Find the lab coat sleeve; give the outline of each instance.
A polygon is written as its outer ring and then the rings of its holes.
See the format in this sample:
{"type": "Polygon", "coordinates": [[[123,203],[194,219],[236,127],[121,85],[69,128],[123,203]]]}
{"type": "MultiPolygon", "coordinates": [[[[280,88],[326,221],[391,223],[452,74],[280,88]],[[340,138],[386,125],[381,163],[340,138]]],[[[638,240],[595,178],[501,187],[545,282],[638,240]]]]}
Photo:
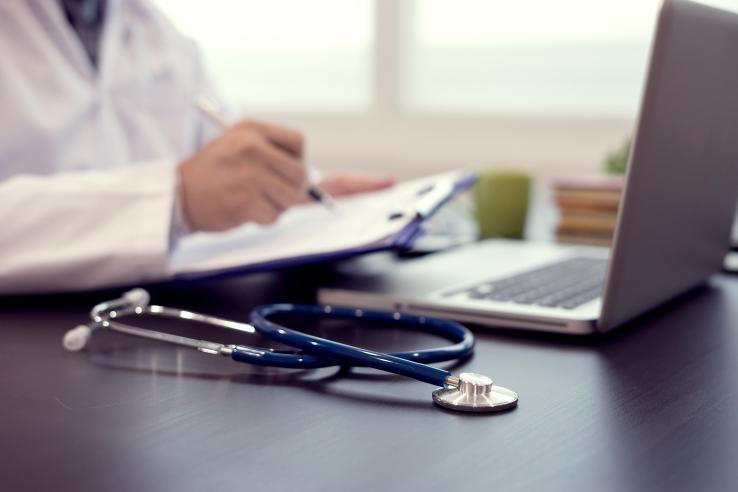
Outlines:
{"type": "Polygon", "coordinates": [[[176,169],[174,161],[162,160],[113,170],[70,172],[47,176],[35,175],[19,175],[0,182],[0,294],[68,291],[134,284],[162,280],[168,277],[168,257],[173,201],[176,185],[176,169]]]}

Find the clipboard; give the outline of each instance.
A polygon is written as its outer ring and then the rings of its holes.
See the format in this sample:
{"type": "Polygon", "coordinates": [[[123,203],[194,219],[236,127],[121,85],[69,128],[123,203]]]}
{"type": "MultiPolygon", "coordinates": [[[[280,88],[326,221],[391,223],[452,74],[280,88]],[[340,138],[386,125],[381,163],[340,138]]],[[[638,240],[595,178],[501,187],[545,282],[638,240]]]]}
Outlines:
{"type": "Polygon", "coordinates": [[[390,189],[337,199],[338,216],[333,215],[318,204],[312,203],[299,206],[287,211],[275,225],[264,227],[249,224],[224,233],[197,233],[182,239],[170,256],[169,273],[174,280],[198,280],[336,261],[374,252],[409,249],[423,233],[423,223],[452,198],[476,183],[476,175],[458,172],[450,172],[399,183],[390,189]]]}

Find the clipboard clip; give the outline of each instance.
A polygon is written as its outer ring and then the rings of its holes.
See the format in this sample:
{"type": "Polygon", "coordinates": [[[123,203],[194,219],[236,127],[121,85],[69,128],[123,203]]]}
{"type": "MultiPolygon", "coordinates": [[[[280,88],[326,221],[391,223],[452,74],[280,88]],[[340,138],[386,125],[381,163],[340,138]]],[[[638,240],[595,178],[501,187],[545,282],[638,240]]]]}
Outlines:
{"type": "Polygon", "coordinates": [[[417,218],[423,220],[428,218],[453,195],[456,189],[456,182],[452,179],[441,179],[436,182],[428,184],[414,193],[414,203],[403,211],[399,209],[389,215],[387,219],[391,221],[404,218],[417,218]]]}
{"type": "Polygon", "coordinates": [[[419,191],[420,198],[415,205],[415,212],[417,216],[424,219],[429,217],[444,203],[453,195],[455,188],[454,184],[452,180],[445,179],[435,183],[419,191]]]}

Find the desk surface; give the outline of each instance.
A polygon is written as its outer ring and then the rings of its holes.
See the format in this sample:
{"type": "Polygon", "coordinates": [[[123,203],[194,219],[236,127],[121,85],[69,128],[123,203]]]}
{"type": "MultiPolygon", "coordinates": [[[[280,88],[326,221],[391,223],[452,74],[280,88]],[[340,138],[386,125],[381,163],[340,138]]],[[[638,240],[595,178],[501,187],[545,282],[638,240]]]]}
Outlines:
{"type": "MultiPolygon", "coordinates": [[[[4,490],[223,490],[235,487],[242,490],[354,491],[365,490],[613,490],[735,490],[738,474],[738,279],[717,276],[710,284],[677,303],[648,314],[612,337],[582,339],[477,330],[477,354],[462,368],[488,374],[521,394],[517,410],[497,415],[473,416],[448,413],[432,405],[430,385],[362,370],[340,375],[335,369],[275,375],[256,374],[249,366],[191,351],[105,333],[96,336],[88,353],[64,353],[59,343],[65,330],[85,320],[88,308],[111,293],[42,298],[0,299],[0,488],[4,490]]],[[[259,275],[205,284],[155,289],[153,301],[243,319],[251,306],[269,300],[312,300],[314,283],[328,271],[305,268],[284,274],[259,275]]],[[[381,349],[429,346],[439,341],[426,335],[384,329],[357,330],[355,325],[322,326],[310,328],[381,349]]]]}

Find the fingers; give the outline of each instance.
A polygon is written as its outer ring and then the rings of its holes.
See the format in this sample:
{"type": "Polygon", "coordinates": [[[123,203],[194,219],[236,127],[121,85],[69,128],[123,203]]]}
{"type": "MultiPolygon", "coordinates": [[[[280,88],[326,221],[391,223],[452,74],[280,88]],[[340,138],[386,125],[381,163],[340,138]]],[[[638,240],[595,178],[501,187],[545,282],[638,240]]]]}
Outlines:
{"type": "Polygon", "coordinates": [[[303,190],[307,188],[308,182],[308,178],[307,171],[301,160],[296,159],[280,149],[274,146],[267,141],[263,140],[257,143],[251,151],[254,156],[272,172],[279,176],[284,180],[296,187],[303,190]]]}
{"type": "Polygon", "coordinates": [[[302,157],[304,150],[304,138],[302,134],[294,130],[263,122],[248,120],[243,120],[235,126],[243,131],[252,132],[256,132],[264,136],[266,139],[290,154],[297,157],[302,157]]]}
{"type": "Polygon", "coordinates": [[[241,147],[241,158],[237,165],[240,171],[237,185],[243,194],[241,208],[237,215],[239,223],[252,222],[262,225],[273,224],[284,211],[301,200],[308,185],[308,176],[301,159],[287,152],[260,133],[261,125],[257,128],[254,124],[242,125],[236,127],[236,137],[241,147]]]}
{"type": "Polygon", "coordinates": [[[267,225],[275,223],[282,212],[272,203],[268,199],[261,199],[250,204],[249,208],[244,210],[244,216],[240,223],[250,222],[254,222],[260,225],[267,225]]]}
{"type": "MultiPolygon", "coordinates": [[[[269,126],[265,124],[248,122],[248,124],[241,122],[230,130],[230,136],[241,149],[243,164],[252,166],[257,163],[263,164],[275,173],[295,186],[306,189],[308,184],[308,175],[301,157],[291,153],[283,147],[277,145],[262,132],[262,127],[269,126]]],[[[294,132],[282,128],[286,133],[294,132]]],[[[295,134],[301,139],[301,135],[295,134]]],[[[270,127],[276,129],[279,127],[270,127]]]]}
{"type": "Polygon", "coordinates": [[[308,185],[308,176],[302,161],[303,145],[302,135],[295,131],[269,124],[251,121],[243,121],[228,129],[220,136],[181,163],[178,169],[181,185],[180,193],[185,220],[194,230],[211,231],[221,231],[249,222],[268,224],[274,223],[282,212],[303,199],[308,185]]]}
{"type": "Polygon", "coordinates": [[[224,209],[228,211],[226,215],[228,224],[225,229],[229,229],[247,223],[256,223],[262,225],[274,224],[284,210],[282,206],[278,205],[261,193],[258,187],[254,186],[248,187],[240,187],[236,190],[232,190],[229,196],[223,198],[224,204],[224,209]]]}
{"type": "Polygon", "coordinates": [[[357,193],[377,191],[393,186],[395,183],[395,179],[391,177],[372,178],[366,177],[367,178],[358,179],[353,182],[353,185],[350,190],[351,193],[357,193]]]}
{"type": "Polygon", "coordinates": [[[267,174],[260,179],[260,191],[264,198],[270,202],[280,213],[299,202],[302,201],[304,193],[302,188],[292,186],[280,178],[267,174]]]}
{"type": "Polygon", "coordinates": [[[249,222],[254,222],[261,225],[267,225],[276,222],[280,215],[290,207],[301,201],[303,190],[295,186],[264,168],[257,169],[251,168],[251,172],[242,177],[243,181],[233,198],[230,206],[234,213],[234,226],[249,222]]]}
{"type": "Polygon", "coordinates": [[[320,184],[320,189],[334,196],[342,196],[354,194],[381,190],[394,185],[395,179],[391,177],[379,177],[379,178],[360,175],[340,175],[328,179],[320,184]]]}

